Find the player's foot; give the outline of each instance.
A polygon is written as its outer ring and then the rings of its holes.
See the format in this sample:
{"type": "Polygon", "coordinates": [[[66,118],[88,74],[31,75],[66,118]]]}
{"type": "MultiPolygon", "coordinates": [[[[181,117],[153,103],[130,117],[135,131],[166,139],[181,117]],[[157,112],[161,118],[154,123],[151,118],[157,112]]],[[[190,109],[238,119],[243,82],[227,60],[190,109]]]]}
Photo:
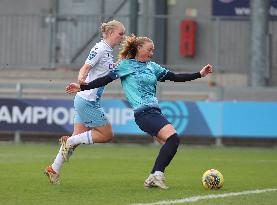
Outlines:
{"type": "Polygon", "coordinates": [[[56,185],[56,184],[60,184],[60,181],[59,174],[54,171],[52,167],[53,166],[49,166],[45,169],[44,173],[48,178],[50,183],[56,185]]]}
{"type": "Polygon", "coordinates": [[[168,188],[165,183],[165,177],[162,175],[153,175],[153,179],[152,183],[153,182],[152,186],[154,186],[158,187],[162,189],[168,189],[168,188]]]}
{"type": "Polygon", "coordinates": [[[67,145],[67,141],[69,137],[70,136],[62,136],[59,140],[60,143],[62,147],[62,156],[64,160],[64,161],[68,162],[70,157],[73,153],[74,149],[75,148],[69,145],[67,145]]]}
{"type": "Polygon", "coordinates": [[[150,174],[146,180],[144,182],[144,187],[146,188],[150,188],[155,187],[153,180],[154,182],[154,175],[152,174],[150,174]]]}

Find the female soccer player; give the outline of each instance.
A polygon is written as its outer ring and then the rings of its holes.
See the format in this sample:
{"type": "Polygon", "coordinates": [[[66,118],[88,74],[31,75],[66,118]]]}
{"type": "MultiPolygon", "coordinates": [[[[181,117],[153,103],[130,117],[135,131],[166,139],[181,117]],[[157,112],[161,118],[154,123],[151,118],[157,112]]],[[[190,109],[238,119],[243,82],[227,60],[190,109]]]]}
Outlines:
{"type": "MultiPolygon", "coordinates": [[[[64,161],[68,161],[73,152],[74,148],[79,144],[84,144],[103,143],[111,141],[113,137],[112,126],[106,117],[102,108],[100,105],[100,99],[105,87],[99,87],[101,88],[90,89],[85,91],[81,91],[76,94],[74,101],[75,114],[74,119],[74,130],[71,137],[65,136],[60,138],[61,147],[52,165],[48,166],[45,170],[45,174],[49,179],[50,183],[55,184],[59,183],[59,175],[61,167],[64,161]]],[[[115,20],[114,20],[101,24],[101,31],[104,39],[97,43],[91,50],[84,64],[79,71],[78,80],[80,84],[84,84],[100,77],[104,76],[110,72],[110,70],[114,68],[114,61],[112,52],[114,47],[120,44],[124,37],[125,33],[125,29],[122,23],[115,20]]]]}
{"type": "Polygon", "coordinates": [[[157,157],[149,177],[144,181],[144,186],[148,188],[156,186],[166,190],[168,188],[165,183],[164,173],[165,169],[169,164],[177,151],[179,144],[179,138],[177,133],[173,126],[165,117],[162,113],[156,97],[156,87],[157,81],[163,81],[168,80],[176,82],[182,82],[194,80],[205,76],[212,72],[212,66],[208,64],[201,69],[200,72],[190,74],[184,73],[177,74],[170,71],[154,62],[150,61],[153,55],[154,47],[152,40],[146,37],[138,37],[131,35],[124,41],[122,49],[119,54],[119,58],[121,61],[115,69],[105,76],[95,80],[86,85],[81,85],[74,83],[69,84],[66,89],[67,93],[73,93],[82,90],[90,89],[106,85],[116,79],[120,77],[124,92],[134,111],[135,121],[139,128],[152,136],[156,136],[157,140],[162,144],[163,144],[157,157]]]}

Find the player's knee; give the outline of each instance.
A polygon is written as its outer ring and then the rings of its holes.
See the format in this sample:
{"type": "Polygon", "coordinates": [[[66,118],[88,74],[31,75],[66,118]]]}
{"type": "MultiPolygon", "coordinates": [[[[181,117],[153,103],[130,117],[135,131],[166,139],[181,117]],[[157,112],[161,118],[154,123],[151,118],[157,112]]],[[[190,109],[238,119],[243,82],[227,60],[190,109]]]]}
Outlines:
{"type": "Polygon", "coordinates": [[[166,142],[172,144],[175,148],[176,146],[176,150],[177,149],[180,143],[180,140],[177,133],[176,133],[172,135],[168,138],[167,138],[166,142]]]}
{"type": "Polygon", "coordinates": [[[107,142],[111,142],[113,139],[113,135],[110,135],[109,137],[108,135],[107,142]]]}

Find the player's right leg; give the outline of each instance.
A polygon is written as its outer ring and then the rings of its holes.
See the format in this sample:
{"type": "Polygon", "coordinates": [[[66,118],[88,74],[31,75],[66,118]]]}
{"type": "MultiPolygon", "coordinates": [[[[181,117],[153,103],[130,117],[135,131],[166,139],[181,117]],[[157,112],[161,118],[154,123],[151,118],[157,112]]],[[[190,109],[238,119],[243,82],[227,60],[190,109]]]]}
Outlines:
{"type": "MultiPolygon", "coordinates": [[[[60,178],[60,170],[64,162],[64,159],[62,155],[62,146],[61,146],[55,159],[52,165],[49,166],[45,168],[44,174],[47,176],[51,184],[59,184],[60,178]]],[[[79,134],[89,130],[84,124],[76,123],[78,124],[74,124],[74,128],[73,135],[79,134]]],[[[76,148],[75,146],[74,150],[76,148]]]]}
{"type": "Polygon", "coordinates": [[[50,183],[55,185],[60,183],[60,178],[59,174],[55,171],[53,170],[52,166],[48,166],[47,168],[46,166],[44,173],[48,178],[50,183]]]}
{"type": "Polygon", "coordinates": [[[113,135],[112,131],[112,127],[107,118],[103,109],[100,105],[99,101],[89,101],[82,98],[79,96],[77,94],[74,100],[75,114],[74,119],[74,123],[80,123],[84,124],[87,128],[91,128],[89,130],[70,137],[62,137],[60,141],[62,146],[62,155],[67,162],[72,151],[74,146],[80,144],[84,144],[103,143],[111,141],[113,135]]]}

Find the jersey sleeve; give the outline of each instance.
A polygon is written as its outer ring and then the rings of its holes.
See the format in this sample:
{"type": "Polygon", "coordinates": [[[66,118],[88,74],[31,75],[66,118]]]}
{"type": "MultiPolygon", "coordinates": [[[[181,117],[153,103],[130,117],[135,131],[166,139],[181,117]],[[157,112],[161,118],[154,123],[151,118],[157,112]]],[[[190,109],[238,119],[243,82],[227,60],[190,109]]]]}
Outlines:
{"type": "Polygon", "coordinates": [[[120,78],[128,75],[134,72],[134,69],[133,71],[132,66],[128,60],[123,60],[115,67],[116,68],[112,70],[109,75],[114,79],[120,78]]]}
{"type": "Polygon", "coordinates": [[[151,62],[152,65],[150,65],[154,68],[154,72],[156,76],[158,81],[163,81],[163,79],[169,71],[169,70],[165,68],[154,62],[151,62]]]}
{"type": "Polygon", "coordinates": [[[93,67],[94,66],[97,64],[103,55],[104,54],[104,50],[98,47],[99,46],[94,46],[91,50],[85,62],[85,64],[88,64],[93,67]]]}

